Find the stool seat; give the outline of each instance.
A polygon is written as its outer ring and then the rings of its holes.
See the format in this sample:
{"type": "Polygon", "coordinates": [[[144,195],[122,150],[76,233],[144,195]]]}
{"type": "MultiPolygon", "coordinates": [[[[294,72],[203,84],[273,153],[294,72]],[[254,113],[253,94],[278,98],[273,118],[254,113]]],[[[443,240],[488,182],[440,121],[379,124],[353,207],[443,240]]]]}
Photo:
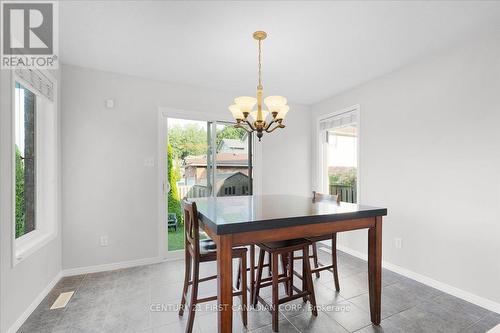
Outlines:
{"type": "Polygon", "coordinates": [[[331,234],[328,234],[319,236],[306,237],[306,239],[312,242],[317,242],[326,240],[330,240],[332,236],[331,234]]]}
{"type": "Polygon", "coordinates": [[[216,243],[211,239],[202,239],[204,240],[200,240],[199,245],[200,243],[200,253],[203,254],[212,252],[216,252],[216,243]]]}
{"type": "Polygon", "coordinates": [[[312,244],[310,243],[312,242],[305,238],[297,238],[299,239],[295,239],[279,241],[272,242],[262,243],[258,245],[260,248],[264,248],[266,251],[271,252],[279,250],[282,252],[284,251],[287,252],[293,248],[302,249],[303,246],[312,244]]]}
{"type": "MultiPolygon", "coordinates": [[[[217,250],[216,243],[211,239],[205,239],[199,241],[200,247],[200,262],[212,261],[216,261],[217,257],[217,250]]],[[[247,247],[237,247],[232,249],[232,258],[239,258],[244,255],[246,256],[247,251],[247,247]]]]}

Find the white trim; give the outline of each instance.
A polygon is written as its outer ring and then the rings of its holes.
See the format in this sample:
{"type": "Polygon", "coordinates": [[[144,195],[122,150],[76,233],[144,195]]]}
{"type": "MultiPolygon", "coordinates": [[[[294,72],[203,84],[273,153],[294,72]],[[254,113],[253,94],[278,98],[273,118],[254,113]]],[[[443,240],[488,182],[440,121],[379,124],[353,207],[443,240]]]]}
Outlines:
{"type": "Polygon", "coordinates": [[[217,113],[194,111],[179,109],[167,107],[159,107],[159,111],[161,112],[163,116],[171,118],[175,118],[191,120],[209,121],[214,122],[219,121],[223,121],[234,122],[234,120],[228,113],[230,112],[217,113]]]}
{"type": "Polygon", "coordinates": [[[168,143],[165,139],[167,136],[167,119],[166,112],[159,111],[158,116],[158,150],[157,154],[158,178],[159,181],[158,186],[158,231],[159,229],[158,238],[158,253],[161,258],[167,258],[168,254],[168,249],[167,204],[166,205],[167,197],[166,185],[167,187],[168,181],[166,175],[166,170],[167,168],[165,154],[168,143]]]}
{"type": "Polygon", "coordinates": [[[101,272],[114,270],[134,267],[147,265],[160,263],[165,261],[169,261],[180,260],[177,258],[170,258],[166,260],[160,257],[153,257],[149,258],[146,258],[120,262],[98,265],[89,266],[73,268],[65,269],[62,272],[62,276],[64,277],[77,275],[84,274],[101,272]]]}
{"type": "Polygon", "coordinates": [[[57,228],[52,232],[43,232],[36,229],[29,233],[18,238],[15,242],[15,251],[13,254],[13,264],[14,266],[21,262],[32,254],[36,252],[43,247],[52,241],[57,238],[57,228]]]}
{"type": "Polygon", "coordinates": [[[315,138],[313,142],[317,142],[315,149],[317,154],[315,164],[316,168],[316,186],[313,187],[319,191],[325,193],[329,193],[329,189],[324,187],[325,182],[323,170],[324,172],[325,157],[324,146],[320,134],[321,133],[320,126],[321,121],[344,113],[354,111],[356,115],[357,143],[357,203],[361,203],[360,178],[360,169],[361,165],[360,160],[360,144],[361,132],[360,128],[361,122],[360,104],[356,104],[337,111],[319,115],[314,119],[316,132],[315,133],[315,138]]]}
{"type": "MultiPolygon", "coordinates": [[[[500,314],[500,304],[480,296],[471,293],[445,283],[441,282],[399,266],[382,260],[382,267],[406,277],[414,280],[464,300],[471,303],[500,314]]],[[[337,244],[337,249],[348,254],[366,261],[367,259],[367,254],[355,250],[341,245],[337,244]]]]}
{"type": "Polygon", "coordinates": [[[11,72],[11,109],[10,111],[13,115],[11,123],[12,133],[11,155],[12,157],[12,175],[11,179],[12,195],[11,246],[12,250],[11,259],[11,266],[13,267],[58,237],[59,232],[60,196],[60,172],[59,168],[60,156],[59,125],[58,80],[49,72],[45,70],[38,71],[53,83],[53,99],[51,100],[42,94],[29,82],[19,75],[14,71],[11,72]],[[38,115],[42,98],[52,105],[54,116],[53,121],[55,133],[54,134],[54,147],[53,166],[55,169],[54,184],[54,201],[55,199],[54,215],[52,219],[42,218],[40,212],[41,204],[41,176],[40,171],[42,170],[41,159],[37,157],[36,164],[36,177],[35,175],[36,189],[35,217],[36,229],[16,239],[15,234],[15,143],[15,85],[17,81],[37,96],[35,109],[36,119],[36,156],[41,156],[39,143],[43,141],[40,138],[42,131],[40,128],[41,124],[38,115]]]}
{"type": "Polygon", "coordinates": [[[22,325],[28,318],[38,306],[54,287],[57,283],[63,276],[61,270],[39,294],[27,308],[7,330],[6,333],[15,333],[22,325]]]}

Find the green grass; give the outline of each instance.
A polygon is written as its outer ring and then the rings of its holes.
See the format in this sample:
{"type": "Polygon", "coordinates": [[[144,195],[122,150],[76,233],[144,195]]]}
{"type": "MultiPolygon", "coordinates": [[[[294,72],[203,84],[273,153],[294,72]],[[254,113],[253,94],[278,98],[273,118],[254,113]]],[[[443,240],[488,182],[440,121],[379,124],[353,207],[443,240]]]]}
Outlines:
{"type": "Polygon", "coordinates": [[[169,251],[173,251],[180,250],[184,248],[184,227],[183,225],[179,227],[178,226],[177,231],[174,231],[174,229],[170,228],[168,232],[168,249],[169,251]]]}
{"type": "MultiPolygon", "coordinates": [[[[168,250],[171,251],[181,250],[184,249],[184,225],[182,225],[178,227],[177,231],[171,228],[168,231],[168,250]]],[[[208,237],[202,232],[200,232],[200,239],[205,239],[208,237]]]]}

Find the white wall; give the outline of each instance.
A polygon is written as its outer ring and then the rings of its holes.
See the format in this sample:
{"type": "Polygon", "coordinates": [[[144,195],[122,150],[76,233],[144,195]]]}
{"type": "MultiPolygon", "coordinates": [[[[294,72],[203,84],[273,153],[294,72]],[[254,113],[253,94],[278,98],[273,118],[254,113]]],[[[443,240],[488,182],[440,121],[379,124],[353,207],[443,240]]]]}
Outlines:
{"type": "MultiPolygon", "coordinates": [[[[61,233],[59,220],[57,221],[59,230],[56,238],[28,257],[13,267],[12,262],[12,231],[14,224],[12,219],[13,213],[13,199],[12,194],[13,180],[12,147],[14,143],[12,128],[13,107],[11,103],[12,87],[11,72],[6,70],[0,70],[0,110],[0,181],[2,185],[0,189],[0,317],[0,332],[4,332],[13,325],[39,296],[43,296],[43,292],[58,275],[61,270],[61,233]]],[[[53,71],[52,75],[59,76],[59,71],[53,71]]]]}
{"type": "MultiPolygon", "coordinates": [[[[159,253],[158,234],[158,168],[144,168],[144,158],[157,157],[158,107],[166,107],[210,114],[218,113],[228,115],[227,107],[236,95],[231,94],[82,68],[66,65],[62,71],[62,88],[63,192],[63,268],[67,269],[158,257],[159,253]],[[99,247],[99,235],[109,235],[109,247],[99,247]],[[104,107],[107,98],[115,99],[115,108],[111,110],[104,107]]],[[[308,183],[293,186],[276,166],[281,160],[290,161],[289,176],[304,169],[304,179],[308,179],[310,163],[295,155],[303,153],[305,147],[309,147],[310,134],[308,130],[302,132],[302,125],[308,125],[310,120],[304,108],[298,106],[295,114],[290,110],[290,127],[263,139],[261,143],[265,174],[262,189],[265,194],[275,190],[297,192],[310,187],[308,183]],[[296,150],[288,148],[290,143],[296,145],[296,150]]]]}
{"type": "MultiPolygon", "coordinates": [[[[388,216],[384,221],[383,260],[492,301],[500,303],[500,189],[500,44],[496,35],[460,46],[350,90],[313,106],[314,117],[360,104],[360,195],[362,203],[388,207],[388,216]],[[395,249],[395,237],[402,237],[403,249],[395,249]]],[[[341,234],[339,244],[366,253],[366,231],[341,234]]]]}
{"type": "Polygon", "coordinates": [[[311,196],[312,191],[311,182],[311,167],[310,158],[311,147],[310,108],[303,106],[296,105],[291,107],[284,122],[286,126],[284,129],[278,129],[270,134],[264,135],[261,143],[263,147],[263,173],[262,178],[264,194],[283,194],[306,195],[311,196]]]}

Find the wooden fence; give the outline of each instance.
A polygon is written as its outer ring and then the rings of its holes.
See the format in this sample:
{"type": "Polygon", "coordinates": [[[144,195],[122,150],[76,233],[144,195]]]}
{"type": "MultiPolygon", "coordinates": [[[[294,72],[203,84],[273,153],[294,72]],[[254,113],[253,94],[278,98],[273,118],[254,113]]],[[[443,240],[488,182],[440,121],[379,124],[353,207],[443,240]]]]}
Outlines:
{"type": "Polygon", "coordinates": [[[330,194],[335,195],[340,195],[340,200],[344,202],[356,203],[357,201],[357,190],[356,185],[352,186],[348,185],[332,184],[330,184],[330,194]]]}

